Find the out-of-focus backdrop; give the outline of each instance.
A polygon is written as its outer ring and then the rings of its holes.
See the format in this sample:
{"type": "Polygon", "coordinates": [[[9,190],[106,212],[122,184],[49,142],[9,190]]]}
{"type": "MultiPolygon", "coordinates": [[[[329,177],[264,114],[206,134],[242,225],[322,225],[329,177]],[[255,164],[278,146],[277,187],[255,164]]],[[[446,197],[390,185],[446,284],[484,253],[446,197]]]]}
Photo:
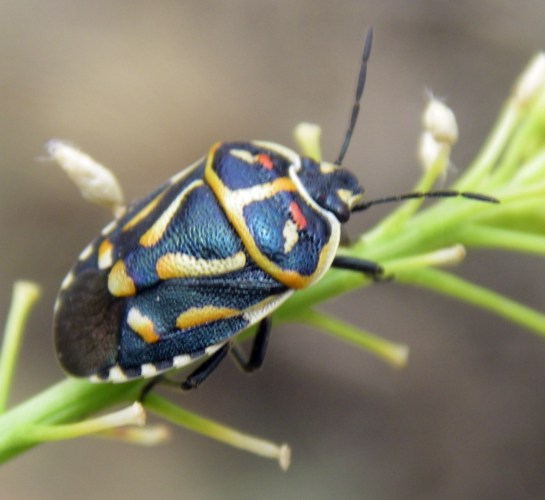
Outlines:
{"type": "MultiPolygon", "coordinates": [[[[349,115],[365,29],[372,24],[376,35],[361,118],[345,163],[363,180],[370,198],[409,190],[418,175],[415,152],[426,88],[445,98],[456,112],[461,133],[452,158],[460,170],[476,154],[516,76],[535,52],[545,47],[545,5],[541,0],[383,1],[246,0],[189,2],[0,0],[0,318],[6,315],[12,281],[23,277],[41,282],[45,294],[31,318],[17,371],[12,403],[18,402],[64,377],[56,363],[51,340],[51,310],[58,285],[79,252],[108,220],[108,214],[84,201],[59,169],[38,160],[48,138],[69,139],[117,172],[129,199],[141,196],[202,154],[217,140],[261,138],[292,146],[291,130],[304,119],[322,124],[325,157],[336,157],[349,115]]],[[[187,408],[276,441],[288,441],[293,447],[293,467],[284,474],[272,463],[176,428],[170,445],[148,449],[90,439],[41,446],[0,467],[0,497],[8,499],[185,498],[290,499],[509,499],[545,498],[545,342],[517,327],[478,309],[388,282],[327,304],[326,309],[370,330],[411,346],[410,363],[402,372],[313,331],[289,325],[274,331],[267,363],[258,376],[244,377],[229,362],[197,392],[180,398],[187,408]]],[[[457,272],[543,310],[545,299],[545,268],[539,259],[473,251],[457,272]]],[[[358,234],[389,209],[379,209],[352,219],[348,232],[358,234]]]]}

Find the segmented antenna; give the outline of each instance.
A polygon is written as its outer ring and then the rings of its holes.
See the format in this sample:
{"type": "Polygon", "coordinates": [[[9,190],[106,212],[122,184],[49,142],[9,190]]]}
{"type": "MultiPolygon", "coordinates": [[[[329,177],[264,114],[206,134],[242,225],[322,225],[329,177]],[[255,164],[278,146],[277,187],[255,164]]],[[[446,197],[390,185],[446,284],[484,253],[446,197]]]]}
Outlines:
{"type": "Polygon", "coordinates": [[[369,28],[366,35],[359,74],[357,87],[349,125],[345,135],[344,140],[337,159],[334,163],[337,165],[341,165],[350,143],[352,135],[356,125],[359,112],[361,99],[365,85],[367,69],[367,64],[369,59],[372,46],[373,32],[372,28],[369,28]]]}
{"type": "MultiPolygon", "coordinates": [[[[478,193],[468,192],[463,192],[452,190],[440,190],[428,192],[415,192],[386,197],[361,203],[351,208],[351,212],[363,211],[375,205],[403,201],[409,199],[434,198],[446,198],[461,197],[481,202],[493,203],[498,204],[499,200],[493,197],[478,193]]],[[[354,102],[348,128],[345,134],[344,140],[337,159],[334,163],[340,166],[342,163],[349,146],[357,121],[360,109],[360,103],[364,89],[366,80],[367,66],[370,56],[372,46],[373,34],[372,28],[369,28],[366,34],[354,102]]]]}
{"type": "Polygon", "coordinates": [[[354,212],[366,210],[372,206],[380,204],[403,201],[409,199],[434,198],[444,198],[461,197],[482,202],[493,203],[498,204],[499,200],[493,197],[478,193],[468,192],[463,192],[452,190],[439,190],[441,191],[423,192],[418,192],[408,193],[386,197],[368,201],[352,207],[351,211],[354,212]]]}

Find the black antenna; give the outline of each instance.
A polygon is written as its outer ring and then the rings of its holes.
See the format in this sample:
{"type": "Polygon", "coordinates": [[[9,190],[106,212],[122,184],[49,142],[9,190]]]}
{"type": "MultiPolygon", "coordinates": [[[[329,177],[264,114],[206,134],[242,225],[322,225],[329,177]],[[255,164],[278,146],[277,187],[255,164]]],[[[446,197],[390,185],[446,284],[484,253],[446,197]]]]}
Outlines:
{"type": "Polygon", "coordinates": [[[349,125],[345,135],[344,140],[337,159],[334,163],[337,165],[341,165],[350,143],[352,135],[356,125],[359,112],[361,99],[365,85],[367,68],[367,64],[369,59],[372,46],[373,32],[372,28],[369,28],[366,35],[363,51],[356,92],[349,125]]]}
{"type": "Polygon", "coordinates": [[[372,206],[380,204],[403,201],[409,199],[434,198],[444,198],[461,197],[482,202],[493,203],[498,204],[499,200],[493,197],[478,193],[468,192],[463,192],[451,190],[439,190],[441,191],[423,192],[417,192],[401,194],[368,201],[352,207],[351,211],[354,212],[366,210],[372,206]]]}

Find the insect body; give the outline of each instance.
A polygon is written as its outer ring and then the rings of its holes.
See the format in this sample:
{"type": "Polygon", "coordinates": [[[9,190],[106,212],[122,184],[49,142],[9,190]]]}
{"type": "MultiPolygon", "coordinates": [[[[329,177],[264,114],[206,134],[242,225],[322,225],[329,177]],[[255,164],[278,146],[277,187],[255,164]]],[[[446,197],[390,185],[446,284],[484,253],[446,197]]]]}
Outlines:
{"type": "Polygon", "coordinates": [[[247,143],[219,143],[213,146],[206,157],[184,170],[146,198],[132,205],[124,216],[103,230],[101,236],[83,251],[61,290],[54,321],[56,348],[63,367],[72,375],[117,381],[143,376],[151,376],[173,367],[179,367],[217,349],[236,333],[266,317],[297,289],[305,288],[318,280],[333,263],[340,238],[340,225],[348,219],[352,206],[361,198],[363,191],[354,176],[346,170],[329,163],[319,163],[273,143],[251,142],[247,143]]]}
{"type": "Polygon", "coordinates": [[[69,374],[98,381],[118,382],[140,377],[152,377],[167,370],[184,366],[201,357],[204,361],[181,385],[187,389],[196,387],[213,371],[230,349],[243,369],[250,371],[260,366],[265,354],[272,312],[295,291],[313,285],[332,266],[377,276],[382,271],[377,264],[357,259],[336,256],[342,225],[352,213],[382,202],[422,196],[464,196],[484,201],[495,201],[481,195],[452,192],[416,193],[366,202],[362,202],[363,190],[354,175],[340,166],[356,123],[371,45],[370,31],[366,39],[352,117],[336,164],[316,161],[277,144],[257,141],[215,144],[205,157],[179,173],[146,198],[131,205],[123,216],[104,228],[100,236],[81,253],[76,264],[64,280],[55,308],[54,325],[55,344],[60,363],[69,374]],[[246,359],[231,342],[236,334],[253,324],[259,324],[250,358],[246,359]]]}

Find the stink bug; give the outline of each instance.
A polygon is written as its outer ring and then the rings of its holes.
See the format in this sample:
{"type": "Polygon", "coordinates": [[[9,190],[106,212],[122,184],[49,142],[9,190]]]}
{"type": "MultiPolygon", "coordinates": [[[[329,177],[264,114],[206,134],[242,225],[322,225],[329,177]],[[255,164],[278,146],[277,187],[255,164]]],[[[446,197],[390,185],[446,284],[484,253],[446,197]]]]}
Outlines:
{"type": "Polygon", "coordinates": [[[260,366],[264,358],[270,329],[270,315],[293,293],[318,281],[330,267],[344,268],[378,277],[381,273],[380,265],[367,261],[336,256],[341,236],[341,226],[354,213],[378,203],[425,196],[463,196],[483,201],[495,201],[479,194],[451,192],[415,193],[367,202],[362,201],[363,189],[354,175],[341,166],[357,120],[373,35],[370,30],[365,41],[355,100],[345,140],[335,163],[319,162],[275,143],[258,141],[214,144],[205,157],[183,170],[145,198],[130,205],[124,214],[103,229],[99,237],[84,250],[63,283],[57,301],[54,319],[55,344],[60,363],[69,374],[97,381],[121,382],[139,377],[153,377],[173,368],[180,368],[202,357],[203,363],[181,384],[186,390],[196,387],[213,371],[230,349],[244,370],[251,371],[260,366]],[[248,359],[232,344],[234,336],[252,324],[258,324],[252,351],[248,359]]]}

